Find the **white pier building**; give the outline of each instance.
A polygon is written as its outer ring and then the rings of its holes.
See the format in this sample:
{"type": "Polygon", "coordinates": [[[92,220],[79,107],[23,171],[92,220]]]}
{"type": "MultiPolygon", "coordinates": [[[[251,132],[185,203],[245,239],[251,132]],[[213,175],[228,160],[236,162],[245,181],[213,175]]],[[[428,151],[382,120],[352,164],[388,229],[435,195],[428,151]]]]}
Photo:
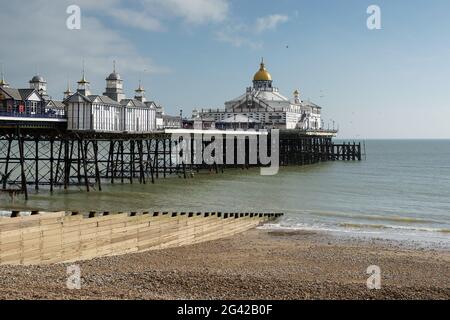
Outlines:
{"type": "Polygon", "coordinates": [[[248,88],[244,94],[236,98],[225,103],[225,109],[210,109],[194,110],[193,115],[193,119],[198,119],[211,120],[216,122],[216,128],[221,129],[290,129],[313,130],[318,130],[322,129],[321,113],[321,107],[311,102],[301,100],[299,90],[295,91],[292,99],[288,99],[279,92],[278,88],[272,86],[273,82],[271,74],[267,70],[263,60],[259,69],[254,76],[253,81],[253,86],[248,88]]]}
{"type": "Polygon", "coordinates": [[[145,91],[141,84],[135,91],[136,93],[134,99],[126,99],[123,89],[123,80],[116,71],[114,66],[114,71],[106,79],[106,89],[104,95],[92,95],[89,89],[89,82],[85,79],[84,70],[82,78],[78,83],[78,89],[76,93],[68,96],[64,102],[67,107],[68,130],[73,131],[121,132],[137,133],[138,132],[150,132],[156,130],[156,106],[154,102],[147,101],[145,97],[145,91]]]}

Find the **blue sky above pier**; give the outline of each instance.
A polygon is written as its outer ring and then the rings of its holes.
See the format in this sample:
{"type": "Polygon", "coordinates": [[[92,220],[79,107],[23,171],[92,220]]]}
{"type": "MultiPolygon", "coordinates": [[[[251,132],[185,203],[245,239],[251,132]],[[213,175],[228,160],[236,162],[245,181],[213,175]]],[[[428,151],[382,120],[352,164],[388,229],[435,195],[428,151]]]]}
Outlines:
{"type": "Polygon", "coordinates": [[[92,91],[101,95],[105,86],[104,78],[112,71],[112,60],[117,60],[117,69],[124,79],[127,96],[131,96],[141,77],[149,98],[164,105],[168,113],[177,114],[181,108],[188,115],[193,108],[223,107],[224,102],[241,94],[249,86],[262,56],[274,80],[274,84],[289,98],[295,89],[300,89],[302,97],[323,106],[325,125],[334,121],[339,127],[343,138],[450,138],[450,3],[446,0],[421,1],[311,0],[143,0],[137,1],[103,0],[54,1],[46,0],[14,1],[0,0],[0,61],[4,66],[7,81],[14,87],[27,87],[32,76],[39,72],[48,82],[49,95],[60,100],[69,80],[73,90],[81,75],[82,58],[86,59],[86,77],[92,82],[92,91]],[[66,7],[75,3],[81,7],[81,30],[68,30],[66,7]],[[373,4],[381,8],[382,30],[369,30],[366,25],[368,6],[373,4]]]}

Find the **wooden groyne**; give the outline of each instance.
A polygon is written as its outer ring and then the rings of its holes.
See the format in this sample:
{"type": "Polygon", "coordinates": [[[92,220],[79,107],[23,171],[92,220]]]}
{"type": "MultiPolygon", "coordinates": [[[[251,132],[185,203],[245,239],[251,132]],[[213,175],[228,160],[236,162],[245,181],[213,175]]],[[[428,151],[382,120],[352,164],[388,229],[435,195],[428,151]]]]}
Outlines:
{"type": "Polygon", "coordinates": [[[142,212],[120,213],[113,214],[109,212],[99,213],[95,212],[83,213],[76,212],[68,213],[64,212],[42,213],[34,211],[29,216],[21,216],[20,211],[13,211],[10,217],[0,217],[0,265],[28,265],[72,262],[100,257],[189,245],[228,237],[245,231],[281,217],[282,213],[233,213],[211,212],[198,213],[190,212],[142,212]]]}

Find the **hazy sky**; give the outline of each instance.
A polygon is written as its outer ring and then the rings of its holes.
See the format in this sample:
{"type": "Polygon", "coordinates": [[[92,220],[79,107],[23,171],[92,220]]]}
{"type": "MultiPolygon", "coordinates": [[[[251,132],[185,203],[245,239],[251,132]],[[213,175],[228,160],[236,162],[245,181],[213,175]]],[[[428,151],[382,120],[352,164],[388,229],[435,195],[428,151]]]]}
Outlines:
{"type": "Polygon", "coordinates": [[[169,113],[178,114],[180,107],[188,115],[194,107],[223,107],[223,102],[242,94],[251,81],[263,55],[276,87],[289,98],[298,87],[303,97],[323,106],[323,115],[326,124],[333,120],[339,124],[341,138],[450,138],[450,2],[446,0],[421,1],[403,0],[387,1],[345,0],[149,0],[129,1],[113,0],[95,1],[81,0],[62,1],[40,0],[14,1],[0,0],[0,61],[4,65],[8,82],[15,87],[27,87],[32,76],[38,72],[47,79],[50,96],[60,99],[69,79],[73,89],[80,78],[82,61],[84,56],[87,77],[92,83],[92,92],[102,94],[105,86],[104,78],[112,71],[112,60],[117,60],[117,69],[125,80],[126,94],[131,97],[141,76],[149,98],[163,104],[169,113]],[[366,27],[367,6],[375,4],[381,8],[382,30],[371,30],[366,27]],[[81,30],[68,30],[66,8],[72,4],[78,4],[82,10],[81,30]]]}

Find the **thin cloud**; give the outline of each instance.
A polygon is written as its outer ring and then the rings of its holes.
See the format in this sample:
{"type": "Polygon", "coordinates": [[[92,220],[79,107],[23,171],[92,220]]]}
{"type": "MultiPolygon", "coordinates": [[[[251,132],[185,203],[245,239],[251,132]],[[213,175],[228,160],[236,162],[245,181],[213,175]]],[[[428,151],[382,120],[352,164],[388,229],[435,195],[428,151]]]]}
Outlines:
{"type": "Polygon", "coordinates": [[[117,60],[119,70],[127,80],[125,84],[127,89],[131,91],[137,86],[137,79],[134,83],[129,79],[146,69],[150,73],[168,73],[171,69],[155,64],[150,58],[139,53],[134,44],[119,33],[104,25],[101,20],[86,13],[82,8],[82,23],[81,30],[67,30],[66,25],[66,20],[68,16],[65,12],[68,3],[49,1],[27,1],[26,4],[11,1],[4,4],[0,13],[0,22],[9,28],[0,28],[0,37],[8,43],[8,47],[0,46],[0,56],[8,71],[8,82],[15,87],[28,87],[27,81],[39,70],[40,74],[46,78],[50,95],[57,99],[61,98],[69,80],[74,88],[76,81],[80,79],[82,57],[86,62],[86,74],[92,85],[92,91],[96,93],[102,93],[105,85],[104,78],[112,68],[112,59],[117,60]],[[26,41],[17,41],[17,39],[26,39],[26,41]],[[26,18],[26,24],[21,17],[26,18]]]}
{"type": "Polygon", "coordinates": [[[249,31],[247,26],[243,25],[236,25],[232,26],[227,26],[216,32],[215,36],[218,41],[230,44],[235,47],[249,47],[253,49],[258,49],[262,47],[262,43],[260,41],[256,41],[249,37],[249,31]]]}
{"type": "Polygon", "coordinates": [[[287,15],[275,14],[267,16],[257,18],[253,25],[243,24],[233,24],[229,23],[216,32],[216,40],[226,43],[228,43],[235,47],[241,47],[246,46],[255,49],[263,48],[263,42],[256,37],[262,37],[264,32],[270,30],[274,30],[281,24],[290,20],[287,15]]]}
{"type": "Polygon", "coordinates": [[[144,5],[148,14],[153,13],[164,18],[169,18],[173,17],[178,18],[182,18],[186,23],[199,25],[214,22],[222,22],[226,20],[229,14],[229,8],[230,6],[228,0],[149,0],[143,0],[144,5]]]}
{"type": "Polygon", "coordinates": [[[152,17],[144,13],[135,11],[136,10],[122,9],[116,8],[112,8],[108,10],[108,14],[112,17],[118,20],[123,25],[141,29],[147,31],[151,31],[156,32],[165,31],[166,29],[161,23],[158,19],[152,17]]]}
{"type": "Polygon", "coordinates": [[[228,0],[143,0],[139,2],[134,2],[132,7],[129,2],[124,0],[106,0],[100,1],[82,0],[78,0],[78,4],[82,9],[94,14],[99,14],[107,16],[126,26],[146,31],[157,32],[164,31],[168,29],[169,20],[176,19],[181,19],[185,24],[200,25],[210,23],[219,23],[224,21],[228,18],[230,6],[228,0]]]}
{"type": "Polygon", "coordinates": [[[286,23],[289,19],[290,18],[286,15],[276,14],[258,18],[256,21],[255,28],[255,32],[257,33],[261,33],[268,30],[273,30],[277,28],[279,24],[286,23]]]}

